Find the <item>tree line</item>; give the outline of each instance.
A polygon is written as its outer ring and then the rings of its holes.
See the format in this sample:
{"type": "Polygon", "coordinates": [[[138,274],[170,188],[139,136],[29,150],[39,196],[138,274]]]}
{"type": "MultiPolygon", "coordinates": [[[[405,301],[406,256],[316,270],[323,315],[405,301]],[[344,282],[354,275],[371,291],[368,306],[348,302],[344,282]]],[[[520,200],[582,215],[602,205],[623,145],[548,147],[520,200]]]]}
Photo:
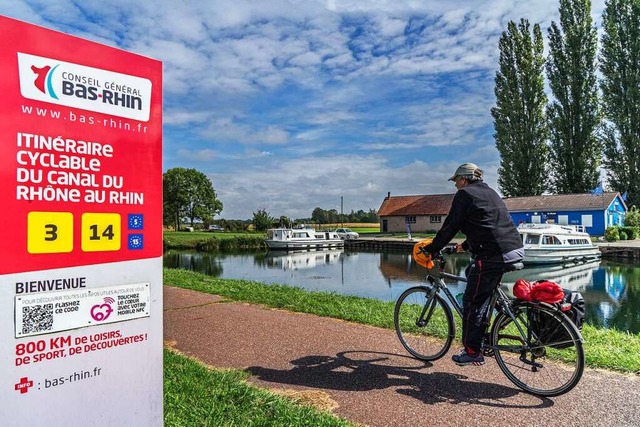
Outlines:
{"type": "Polygon", "coordinates": [[[313,211],[310,218],[304,218],[292,219],[286,216],[281,216],[278,218],[272,217],[264,208],[253,213],[253,218],[252,223],[256,229],[261,231],[275,226],[288,228],[301,224],[315,224],[320,225],[327,224],[350,223],[378,223],[378,217],[376,209],[371,209],[367,212],[362,210],[352,211],[347,214],[339,214],[336,209],[325,210],[317,206],[313,211]]]}
{"type": "Polygon", "coordinates": [[[597,29],[591,19],[591,0],[559,0],[560,21],[552,22],[548,32],[549,54],[544,56],[544,42],[540,26],[522,18],[519,23],[509,22],[499,41],[499,67],[495,79],[496,106],[492,110],[495,143],[501,157],[498,184],[504,197],[533,196],[549,191],[558,194],[581,193],[589,192],[600,185],[600,168],[605,169],[610,189],[626,195],[628,205],[640,203],[640,181],[632,178],[640,168],[640,41],[640,0],[606,0],[602,20],[603,31],[599,51],[597,29]],[[550,100],[545,93],[545,74],[551,94],[550,100]]]}
{"type": "MultiPolygon", "coordinates": [[[[163,174],[163,221],[165,226],[179,230],[183,224],[188,224],[192,227],[199,225],[206,229],[210,225],[214,224],[214,217],[222,211],[224,205],[218,198],[211,181],[205,174],[195,169],[177,167],[170,169],[163,174]]],[[[376,209],[370,209],[367,213],[362,210],[352,211],[347,214],[339,214],[335,209],[325,210],[317,206],[309,218],[292,219],[285,216],[273,217],[264,208],[253,213],[253,218],[245,220],[236,220],[218,219],[215,223],[229,231],[242,231],[251,225],[258,230],[264,230],[274,226],[291,227],[295,225],[304,223],[325,224],[344,222],[371,223],[378,223],[378,218],[376,209]]]]}

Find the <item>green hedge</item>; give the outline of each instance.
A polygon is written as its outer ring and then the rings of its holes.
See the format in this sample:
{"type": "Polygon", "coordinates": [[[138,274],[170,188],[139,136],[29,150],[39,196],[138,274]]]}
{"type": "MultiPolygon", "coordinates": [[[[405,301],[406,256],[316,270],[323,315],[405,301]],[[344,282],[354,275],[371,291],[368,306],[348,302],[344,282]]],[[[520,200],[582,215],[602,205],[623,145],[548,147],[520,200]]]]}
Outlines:
{"type": "Polygon", "coordinates": [[[267,247],[262,236],[239,236],[229,239],[218,239],[214,238],[204,241],[198,242],[195,248],[199,251],[218,251],[222,250],[225,251],[241,249],[263,249],[267,247]]]}
{"type": "Polygon", "coordinates": [[[609,226],[605,231],[605,239],[610,242],[620,240],[633,240],[637,239],[640,233],[638,227],[628,226],[609,226]]]}

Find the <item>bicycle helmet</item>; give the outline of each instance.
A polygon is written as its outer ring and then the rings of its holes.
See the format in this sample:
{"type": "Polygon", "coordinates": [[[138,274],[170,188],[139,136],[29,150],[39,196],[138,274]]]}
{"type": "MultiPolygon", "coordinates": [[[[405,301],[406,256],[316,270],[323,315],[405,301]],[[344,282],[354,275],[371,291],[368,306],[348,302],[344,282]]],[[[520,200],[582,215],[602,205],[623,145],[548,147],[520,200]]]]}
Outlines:
{"type": "Polygon", "coordinates": [[[420,249],[432,243],[433,239],[429,238],[428,239],[424,239],[416,243],[413,248],[413,258],[415,262],[425,268],[430,269],[434,268],[434,263],[430,254],[423,253],[420,249]]]}

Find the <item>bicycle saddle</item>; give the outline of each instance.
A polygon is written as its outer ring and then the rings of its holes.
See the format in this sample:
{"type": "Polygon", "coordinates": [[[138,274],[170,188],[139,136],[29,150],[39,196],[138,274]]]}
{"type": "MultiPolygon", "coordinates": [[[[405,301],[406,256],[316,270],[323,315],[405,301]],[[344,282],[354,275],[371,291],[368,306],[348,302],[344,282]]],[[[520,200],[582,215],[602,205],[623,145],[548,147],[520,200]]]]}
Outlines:
{"type": "Polygon", "coordinates": [[[504,267],[504,271],[507,272],[520,270],[524,268],[524,264],[522,262],[519,262],[511,264],[506,264],[504,267]]]}

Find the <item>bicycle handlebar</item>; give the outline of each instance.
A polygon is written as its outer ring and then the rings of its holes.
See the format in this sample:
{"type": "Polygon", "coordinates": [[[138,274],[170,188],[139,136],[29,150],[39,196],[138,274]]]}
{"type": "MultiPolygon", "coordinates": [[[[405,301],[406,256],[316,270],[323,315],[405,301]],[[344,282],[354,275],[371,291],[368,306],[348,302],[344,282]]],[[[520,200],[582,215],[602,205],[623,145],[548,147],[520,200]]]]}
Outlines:
{"type": "Polygon", "coordinates": [[[443,255],[449,255],[457,253],[457,251],[456,246],[449,246],[445,247],[436,254],[433,254],[427,251],[422,247],[418,250],[422,253],[426,255],[430,255],[434,258],[439,258],[443,255]]]}
{"type": "Polygon", "coordinates": [[[449,255],[453,254],[457,252],[456,246],[449,246],[442,249],[441,253],[449,255]]]}
{"type": "MultiPolygon", "coordinates": [[[[426,255],[431,255],[434,262],[439,268],[441,277],[447,277],[453,279],[458,279],[461,277],[453,275],[444,272],[444,269],[446,262],[444,255],[456,254],[457,250],[456,246],[449,246],[444,248],[436,254],[432,254],[424,250],[424,248],[420,248],[420,251],[426,255]]],[[[508,264],[504,264],[504,272],[514,271],[523,269],[524,265],[521,261],[516,263],[508,264]]]]}
{"type": "MultiPolygon", "coordinates": [[[[427,251],[422,247],[419,249],[422,254],[431,256],[432,259],[435,265],[441,274],[448,274],[444,273],[444,269],[446,262],[444,255],[449,255],[457,253],[456,246],[449,246],[444,248],[437,253],[433,254],[427,251]]],[[[458,277],[457,275],[452,277],[458,277]]]]}

